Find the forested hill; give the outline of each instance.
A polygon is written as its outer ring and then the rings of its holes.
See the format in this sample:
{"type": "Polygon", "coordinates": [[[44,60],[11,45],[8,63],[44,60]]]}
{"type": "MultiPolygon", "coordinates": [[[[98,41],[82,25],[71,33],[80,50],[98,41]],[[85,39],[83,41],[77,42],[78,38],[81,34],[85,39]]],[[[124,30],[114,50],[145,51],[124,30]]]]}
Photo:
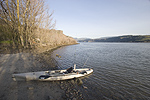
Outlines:
{"type": "Polygon", "coordinates": [[[80,40],[77,42],[150,42],[150,35],[126,35],[124,36],[111,37],[105,38],[92,39],[88,39],[80,40]]]}

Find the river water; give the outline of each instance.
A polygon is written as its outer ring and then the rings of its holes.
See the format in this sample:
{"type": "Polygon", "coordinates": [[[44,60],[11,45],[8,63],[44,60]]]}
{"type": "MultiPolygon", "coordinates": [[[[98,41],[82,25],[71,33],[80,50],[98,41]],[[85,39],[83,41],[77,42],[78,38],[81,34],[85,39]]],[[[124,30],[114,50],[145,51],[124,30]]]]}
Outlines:
{"type": "Polygon", "coordinates": [[[83,86],[87,88],[85,88],[81,87],[81,92],[82,90],[85,99],[92,100],[92,99],[99,100],[104,99],[109,100],[113,99],[118,100],[122,99],[125,100],[150,100],[150,43],[81,43],[77,45],[75,45],[67,46],[59,48],[53,52],[53,55],[56,59],[63,69],[70,68],[68,67],[73,66],[74,62],[77,66],[77,68],[85,67],[89,67],[94,69],[94,72],[90,75],[86,77],[82,78],[83,86]],[[60,54],[61,58],[56,57],[56,54],[60,54]]]}

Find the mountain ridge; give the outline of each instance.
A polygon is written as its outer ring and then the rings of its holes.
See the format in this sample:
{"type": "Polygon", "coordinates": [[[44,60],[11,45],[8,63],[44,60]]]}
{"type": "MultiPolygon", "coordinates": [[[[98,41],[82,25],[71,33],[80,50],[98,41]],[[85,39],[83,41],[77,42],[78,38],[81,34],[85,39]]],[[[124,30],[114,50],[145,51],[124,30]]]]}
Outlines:
{"type": "Polygon", "coordinates": [[[89,38],[82,40],[78,40],[78,42],[150,42],[150,35],[125,35],[121,36],[109,37],[104,38],[103,36],[103,38],[89,39],[89,38]]]}

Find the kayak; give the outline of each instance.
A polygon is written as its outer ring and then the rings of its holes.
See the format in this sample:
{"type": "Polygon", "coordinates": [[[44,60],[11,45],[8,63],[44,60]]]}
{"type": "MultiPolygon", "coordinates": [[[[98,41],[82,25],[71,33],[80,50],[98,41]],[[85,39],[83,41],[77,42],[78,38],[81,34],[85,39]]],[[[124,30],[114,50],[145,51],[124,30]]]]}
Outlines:
{"type": "Polygon", "coordinates": [[[90,74],[94,71],[93,70],[92,68],[86,68],[76,69],[71,67],[66,70],[57,70],[47,71],[31,72],[25,73],[13,74],[12,77],[14,81],[23,80],[29,81],[32,80],[46,81],[50,81],[65,80],[72,79],[82,77],[90,74]]]}

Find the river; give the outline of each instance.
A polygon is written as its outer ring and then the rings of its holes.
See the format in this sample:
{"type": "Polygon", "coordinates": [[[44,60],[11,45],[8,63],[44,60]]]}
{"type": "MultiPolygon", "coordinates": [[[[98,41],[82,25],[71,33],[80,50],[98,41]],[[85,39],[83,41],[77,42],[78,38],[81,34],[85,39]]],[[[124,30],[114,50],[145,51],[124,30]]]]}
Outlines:
{"type": "Polygon", "coordinates": [[[127,100],[150,100],[150,43],[81,43],[77,45],[75,45],[67,46],[56,49],[58,50],[53,51],[53,56],[57,61],[60,65],[62,69],[65,69],[76,64],[78,69],[79,68],[84,67],[88,67],[93,68],[94,72],[90,75],[87,77],[82,78],[83,86],[88,88],[85,88],[87,89],[80,87],[85,99],[92,100],[92,99],[99,100],[104,99],[108,100],[113,99],[118,100],[122,99],[127,100]],[[60,58],[55,56],[58,54],[62,57],[60,58]]]}

